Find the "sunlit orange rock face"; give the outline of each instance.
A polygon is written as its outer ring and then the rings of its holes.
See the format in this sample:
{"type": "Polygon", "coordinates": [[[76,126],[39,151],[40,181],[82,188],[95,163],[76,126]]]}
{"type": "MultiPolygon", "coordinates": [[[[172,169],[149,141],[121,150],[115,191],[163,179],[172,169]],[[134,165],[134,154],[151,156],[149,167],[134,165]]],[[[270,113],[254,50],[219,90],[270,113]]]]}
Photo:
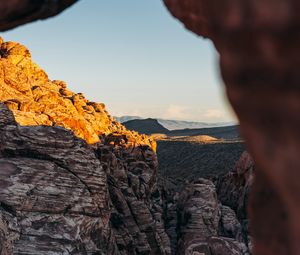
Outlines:
{"type": "Polygon", "coordinates": [[[104,104],[100,103],[90,102],[80,93],[74,93],[68,90],[65,82],[56,80],[52,81],[48,78],[47,74],[36,64],[32,62],[31,55],[28,49],[22,45],[12,42],[4,42],[1,38],[0,55],[0,101],[4,102],[12,111],[17,122],[22,125],[27,126],[43,125],[52,126],[60,126],[73,131],[76,136],[83,139],[92,144],[100,141],[99,135],[109,135],[123,139],[127,146],[149,145],[154,151],[156,146],[155,142],[148,137],[128,130],[123,126],[112,118],[107,112],[104,104]]]}
{"type": "Polygon", "coordinates": [[[299,66],[300,62],[300,20],[299,15],[300,5],[298,0],[245,0],[241,1],[233,0],[164,0],[171,13],[184,23],[185,27],[201,36],[210,38],[220,54],[220,64],[222,76],[225,83],[228,97],[240,121],[240,129],[246,141],[249,150],[254,158],[257,167],[250,208],[251,226],[251,231],[254,238],[254,255],[289,255],[300,254],[300,187],[299,183],[300,173],[300,88],[299,66]]]}

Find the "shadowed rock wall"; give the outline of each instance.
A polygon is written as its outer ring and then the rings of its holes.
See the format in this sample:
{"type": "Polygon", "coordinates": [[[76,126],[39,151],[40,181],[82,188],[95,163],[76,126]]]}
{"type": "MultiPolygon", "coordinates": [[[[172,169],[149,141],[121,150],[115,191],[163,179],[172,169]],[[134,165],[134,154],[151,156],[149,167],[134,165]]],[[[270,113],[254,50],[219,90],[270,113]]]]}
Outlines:
{"type": "Polygon", "coordinates": [[[1,13],[0,22],[0,30],[4,31],[29,22],[41,19],[45,19],[49,17],[54,16],[61,12],[68,7],[78,1],[76,0],[37,0],[39,1],[33,0],[0,0],[0,15],[1,13]]]}
{"type": "Polygon", "coordinates": [[[127,148],[119,138],[109,136],[103,139],[103,143],[89,145],[83,140],[75,136],[72,132],[61,127],[43,126],[19,126],[15,121],[13,115],[4,104],[0,103],[0,254],[25,254],[30,255],[67,254],[156,254],[166,255],[171,253],[169,239],[165,232],[162,216],[162,202],[156,186],[157,164],[156,155],[148,145],[127,148]]]}
{"type": "Polygon", "coordinates": [[[241,131],[257,164],[256,180],[254,185],[250,209],[251,220],[252,224],[251,228],[254,239],[255,255],[278,254],[300,254],[300,187],[299,183],[300,171],[300,162],[299,158],[300,146],[300,82],[299,73],[300,51],[299,44],[300,34],[299,1],[293,0],[282,1],[278,0],[247,0],[243,1],[229,0],[222,1],[212,0],[164,0],[166,5],[174,16],[183,22],[186,27],[197,34],[212,39],[220,55],[220,63],[222,75],[226,85],[228,97],[240,121],[241,131]]]}

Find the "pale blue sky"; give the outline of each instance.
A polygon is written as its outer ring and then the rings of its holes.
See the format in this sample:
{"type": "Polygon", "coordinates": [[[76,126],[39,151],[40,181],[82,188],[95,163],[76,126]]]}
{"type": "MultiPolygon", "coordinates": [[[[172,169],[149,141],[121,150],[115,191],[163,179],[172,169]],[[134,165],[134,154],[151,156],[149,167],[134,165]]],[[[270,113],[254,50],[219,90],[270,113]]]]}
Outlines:
{"type": "Polygon", "coordinates": [[[57,79],[66,81],[71,91],[84,93],[89,100],[104,102],[112,115],[138,115],[144,117],[159,117],[163,118],[215,122],[233,120],[223,92],[217,66],[217,55],[210,41],[198,37],[184,29],[181,24],[170,16],[160,0],[81,0],[62,14],[54,18],[29,24],[2,34],[5,40],[17,41],[27,46],[31,51],[33,58],[49,75],[50,79],[57,79]]]}

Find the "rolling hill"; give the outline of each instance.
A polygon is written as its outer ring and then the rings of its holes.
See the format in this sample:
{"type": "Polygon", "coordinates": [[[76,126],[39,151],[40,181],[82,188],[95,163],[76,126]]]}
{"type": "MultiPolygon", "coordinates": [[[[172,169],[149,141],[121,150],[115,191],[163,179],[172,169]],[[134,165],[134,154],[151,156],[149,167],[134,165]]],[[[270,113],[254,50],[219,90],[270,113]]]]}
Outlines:
{"type": "MultiPolygon", "coordinates": [[[[230,126],[235,124],[232,122],[227,122],[211,123],[195,121],[191,121],[173,120],[158,118],[156,118],[160,124],[169,130],[172,130],[191,129],[209,128],[213,127],[230,126]]],[[[116,120],[122,123],[132,120],[142,120],[146,119],[138,116],[129,116],[125,115],[127,116],[115,117],[114,117],[116,120]]]]}
{"type": "Polygon", "coordinates": [[[208,128],[194,129],[193,129],[173,130],[168,133],[169,136],[192,136],[207,135],[220,139],[227,139],[225,140],[232,139],[240,139],[239,128],[238,124],[233,126],[219,127],[208,128]]]}
{"type": "Polygon", "coordinates": [[[157,133],[164,134],[168,134],[170,131],[161,125],[158,121],[159,120],[149,118],[149,119],[132,120],[125,122],[123,122],[123,125],[128,129],[134,131],[136,131],[142,134],[153,134],[157,133]]]}
{"type": "Polygon", "coordinates": [[[240,137],[238,128],[240,127],[236,125],[232,126],[226,126],[206,128],[194,129],[169,130],[162,125],[160,123],[157,119],[152,119],[137,119],[128,121],[122,123],[127,129],[136,131],[142,134],[164,134],[170,137],[177,136],[193,136],[208,135],[214,137],[218,139],[239,139],[240,137]]]}

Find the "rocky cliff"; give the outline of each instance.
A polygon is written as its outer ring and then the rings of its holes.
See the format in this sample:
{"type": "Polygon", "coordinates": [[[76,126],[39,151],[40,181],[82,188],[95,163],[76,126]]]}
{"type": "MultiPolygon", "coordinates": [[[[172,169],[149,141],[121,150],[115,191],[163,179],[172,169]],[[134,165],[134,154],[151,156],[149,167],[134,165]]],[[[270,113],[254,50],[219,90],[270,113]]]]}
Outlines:
{"type": "Polygon", "coordinates": [[[170,238],[171,248],[175,254],[191,254],[218,255],[247,255],[251,254],[252,247],[247,211],[248,198],[254,175],[254,164],[252,159],[246,151],[238,161],[233,170],[222,176],[217,177],[214,181],[201,178],[188,184],[178,193],[171,190],[164,190],[163,197],[165,201],[164,206],[166,207],[164,216],[166,231],[170,238]]]}
{"type": "MultiPolygon", "coordinates": [[[[90,102],[81,94],[76,94],[68,90],[65,83],[61,81],[51,81],[43,70],[32,62],[28,49],[18,43],[2,42],[0,48],[0,102],[0,190],[0,254],[48,255],[53,254],[154,254],[193,254],[201,252],[207,255],[237,255],[248,254],[248,229],[244,230],[236,215],[235,199],[227,192],[227,187],[240,191],[245,186],[243,181],[237,182],[227,175],[217,188],[220,194],[218,199],[215,185],[210,181],[202,179],[187,185],[181,194],[170,194],[158,185],[156,180],[158,164],[155,152],[156,144],[151,138],[128,130],[108,115],[103,104],[90,102]],[[221,183],[229,183],[224,188],[221,183]],[[223,203],[229,206],[221,205],[219,197],[223,203]]],[[[240,163],[237,167],[241,173],[246,173],[247,164],[240,163]]]]}
{"type": "Polygon", "coordinates": [[[103,103],[90,102],[84,97],[82,93],[74,93],[68,90],[65,82],[56,80],[53,81],[49,80],[48,75],[37,65],[32,61],[30,52],[26,47],[18,43],[12,42],[5,42],[0,37],[0,90],[0,100],[12,110],[16,120],[19,124],[27,126],[39,125],[56,126],[60,126],[73,131],[76,136],[81,138],[92,144],[100,141],[99,136],[113,135],[126,137],[124,144],[131,146],[148,145],[155,150],[155,142],[143,135],[139,135],[135,132],[130,132],[108,114],[103,103]]]}
{"type": "Polygon", "coordinates": [[[1,204],[0,208],[1,216],[1,254],[48,254],[52,252],[58,254],[86,252],[95,252],[100,249],[105,251],[115,248],[110,246],[113,242],[109,241],[112,235],[109,225],[110,213],[108,209],[109,197],[107,186],[106,175],[100,162],[92,149],[82,140],[77,138],[70,132],[62,128],[42,126],[34,127],[26,127],[18,126],[13,116],[2,103],[0,113],[1,124],[0,137],[1,142],[0,157],[1,183],[0,196],[1,204]]]}
{"type": "MultiPolygon", "coordinates": [[[[253,161],[248,152],[244,152],[233,170],[226,174],[218,178],[217,185],[216,183],[218,197],[221,203],[233,209],[236,213],[239,220],[242,224],[245,233],[249,234],[249,223],[248,210],[250,191],[253,185],[254,179],[255,166],[253,161]]],[[[251,240],[246,236],[243,237],[249,241],[251,240]]]]}
{"type": "Polygon", "coordinates": [[[75,94],[68,90],[65,83],[60,81],[50,81],[46,73],[31,61],[31,55],[27,48],[17,43],[1,41],[0,52],[0,87],[1,114],[0,119],[0,165],[1,185],[0,190],[1,232],[0,239],[2,254],[170,254],[169,239],[165,233],[162,217],[162,202],[156,185],[157,163],[155,151],[155,142],[148,137],[128,130],[109,116],[102,104],[87,101],[82,94],[75,94]]]}
{"type": "MultiPolygon", "coordinates": [[[[212,39],[220,54],[220,64],[223,78],[227,91],[227,95],[241,123],[241,130],[251,153],[255,159],[257,165],[256,180],[254,184],[251,209],[252,221],[252,228],[255,244],[255,254],[259,255],[272,254],[298,254],[300,249],[300,223],[299,219],[300,209],[298,205],[300,194],[300,189],[298,184],[300,164],[299,155],[300,146],[299,131],[300,126],[298,73],[299,59],[300,54],[298,45],[299,35],[299,1],[295,0],[277,1],[270,0],[264,1],[254,1],[250,0],[240,1],[225,0],[221,2],[217,0],[164,0],[170,12],[184,23],[187,28],[199,35],[212,39]]],[[[31,1],[16,0],[12,1],[0,0],[0,27],[1,31],[35,20],[55,15],[76,1],[74,0],[63,0],[59,1],[51,0],[31,1]]]]}
{"type": "MultiPolygon", "coordinates": [[[[0,104],[0,202],[0,246],[1,254],[143,254],[194,254],[200,252],[206,255],[244,255],[249,254],[248,230],[243,230],[243,213],[240,221],[236,214],[242,206],[236,206],[238,192],[248,189],[249,182],[237,181],[252,178],[248,167],[252,161],[245,161],[243,156],[235,169],[241,170],[237,178],[235,170],[221,178],[218,185],[219,197],[213,182],[203,179],[188,184],[181,194],[167,197],[162,195],[156,185],[156,156],[148,146],[132,148],[123,147],[121,143],[111,145],[111,139],[91,146],[68,130],[60,127],[44,126],[21,126],[16,123],[13,115],[4,104],[0,104]]],[[[244,205],[246,196],[242,196],[237,204],[244,205]]]]}

